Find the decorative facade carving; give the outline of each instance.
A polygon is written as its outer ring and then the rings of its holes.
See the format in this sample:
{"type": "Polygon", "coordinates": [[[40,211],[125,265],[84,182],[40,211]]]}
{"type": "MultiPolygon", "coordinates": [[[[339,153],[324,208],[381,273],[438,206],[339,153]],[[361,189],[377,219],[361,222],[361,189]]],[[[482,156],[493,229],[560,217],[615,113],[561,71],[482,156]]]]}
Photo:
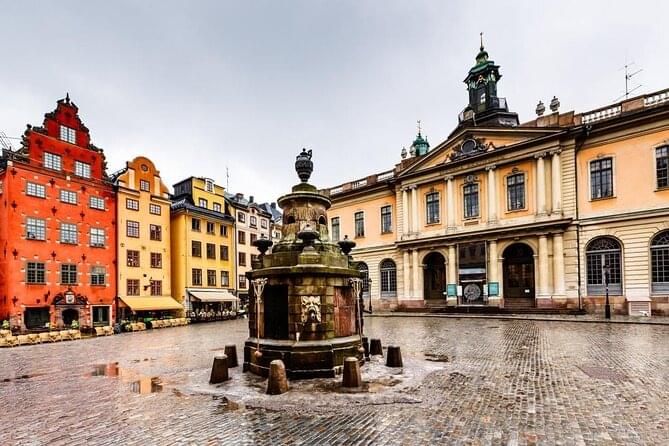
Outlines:
{"type": "Polygon", "coordinates": [[[301,296],[301,302],[302,308],[301,319],[303,323],[321,323],[321,303],[320,296],[301,296]]]}

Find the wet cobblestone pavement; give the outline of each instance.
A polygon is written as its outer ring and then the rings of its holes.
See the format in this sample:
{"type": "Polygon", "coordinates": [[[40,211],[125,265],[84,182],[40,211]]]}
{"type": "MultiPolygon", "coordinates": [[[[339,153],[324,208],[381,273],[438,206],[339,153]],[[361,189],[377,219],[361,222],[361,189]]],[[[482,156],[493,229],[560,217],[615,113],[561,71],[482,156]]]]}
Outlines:
{"type": "Polygon", "coordinates": [[[657,325],[595,324],[515,320],[395,317],[370,319],[365,323],[368,336],[382,338],[384,345],[401,345],[406,369],[390,371],[384,380],[377,375],[384,369],[379,363],[363,366],[363,376],[383,384],[372,395],[347,395],[324,391],[323,382],[292,383],[292,391],[276,398],[262,395],[262,381],[233,370],[233,382],[217,386],[206,385],[213,356],[229,343],[237,343],[239,353],[246,335],[246,320],[239,320],[143,332],[96,339],[0,350],[0,445],[31,445],[276,444],[399,444],[603,444],[669,444],[669,327],[657,325]]]}

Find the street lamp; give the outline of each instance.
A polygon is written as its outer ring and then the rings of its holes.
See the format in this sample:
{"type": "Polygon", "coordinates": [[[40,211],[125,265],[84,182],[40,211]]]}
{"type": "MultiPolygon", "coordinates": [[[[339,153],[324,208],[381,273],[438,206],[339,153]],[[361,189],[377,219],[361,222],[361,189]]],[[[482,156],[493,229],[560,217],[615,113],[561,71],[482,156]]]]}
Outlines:
{"type": "Polygon", "coordinates": [[[609,284],[611,268],[607,261],[602,268],[604,273],[605,287],[605,319],[611,319],[611,312],[609,300],[609,284]]]}

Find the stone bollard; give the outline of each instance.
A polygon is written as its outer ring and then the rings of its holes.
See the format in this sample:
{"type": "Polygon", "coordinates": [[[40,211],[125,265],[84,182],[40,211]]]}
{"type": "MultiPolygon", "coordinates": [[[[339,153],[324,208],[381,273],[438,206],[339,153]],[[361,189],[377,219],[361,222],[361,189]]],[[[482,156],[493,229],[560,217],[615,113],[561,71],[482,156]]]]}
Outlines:
{"type": "Polygon", "coordinates": [[[236,351],[236,345],[226,345],[224,349],[224,352],[227,357],[227,362],[228,368],[233,368],[238,366],[238,359],[236,351]]]}
{"type": "Polygon", "coordinates": [[[216,355],[214,358],[210,379],[210,384],[217,384],[229,380],[227,356],[223,354],[224,355],[216,355]]]}
{"type": "Polygon", "coordinates": [[[282,360],[279,359],[271,361],[270,365],[269,376],[266,394],[273,395],[284,394],[288,389],[288,384],[286,374],[285,366],[282,360]]]}
{"type": "Polygon", "coordinates": [[[362,341],[364,352],[364,356],[366,360],[369,360],[370,356],[370,351],[369,338],[367,337],[362,337],[362,341]]]}
{"type": "Polygon", "coordinates": [[[383,352],[382,348],[381,341],[380,339],[371,339],[370,348],[370,355],[379,355],[383,356],[383,352]]]}
{"type": "Polygon", "coordinates": [[[360,388],[362,384],[360,365],[356,357],[348,357],[344,359],[343,378],[342,386],[346,388],[360,388]]]}
{"type": "Polygon", "coordinates": [[[387,358],[386,367],[403,367],[403,364],[401,355],[401,351],[399,346],[388,346],[387,353],[387,358]]]}

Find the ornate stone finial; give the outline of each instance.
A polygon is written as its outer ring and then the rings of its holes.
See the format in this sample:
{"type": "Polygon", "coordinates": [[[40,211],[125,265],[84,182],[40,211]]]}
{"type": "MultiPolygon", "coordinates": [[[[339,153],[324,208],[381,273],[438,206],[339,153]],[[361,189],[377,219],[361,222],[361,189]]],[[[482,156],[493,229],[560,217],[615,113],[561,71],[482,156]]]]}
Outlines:
{"type": "Polygon", "coordinates": [[[539,101],[539,102],[536,107],[536,112],[537,116],[541,116],[544,114],[545,110],[545,106],[542,101],[539,101]]]}
{"type": "Polygon", "coordinates": [[[346,234],[344,238],[344,239],[338,242],[338,244],[342,252],[347,256],[356,245],[355,241],[350,240],[346,234]]]}
{"type": "Polygon", "coordinates": [[[483,32],[480,32],[480,51],[483,51],[484,49],[483,39],[482,35],[483,37],[483,32]]]}
{"type": "Polygon", "coordinates": [[[406,159],[407,155],[407,151],[405,147],[404,146],[401,152],[401,155],[402,159],[406,159]]]}
{"type": "Polygon", "coordinates": [[[553,96],[553,97],[550,103],[550,108],[553,113],[557,112],[559,108],[560,104],[560,102],[556,96],[553,96]]]}
{"type": "Polygon", "coordinates": [[[69,92],[66,92],[66,96],[65,101],[68,105],[70,102],[69,92]]]}
{"type": "Polygon", "coordinates": [[[421,120],[417,120],[417,125],[418,135],[421,135],[421,120]]]}
{"type": "Polygon", "coordinates": [[[312,155],[312,149],[307,151],[304,147],[302,151],[296,158],[295,169],[302,183],[307,183],[313,171],[313,162],[311,161],[312,155]]]}

